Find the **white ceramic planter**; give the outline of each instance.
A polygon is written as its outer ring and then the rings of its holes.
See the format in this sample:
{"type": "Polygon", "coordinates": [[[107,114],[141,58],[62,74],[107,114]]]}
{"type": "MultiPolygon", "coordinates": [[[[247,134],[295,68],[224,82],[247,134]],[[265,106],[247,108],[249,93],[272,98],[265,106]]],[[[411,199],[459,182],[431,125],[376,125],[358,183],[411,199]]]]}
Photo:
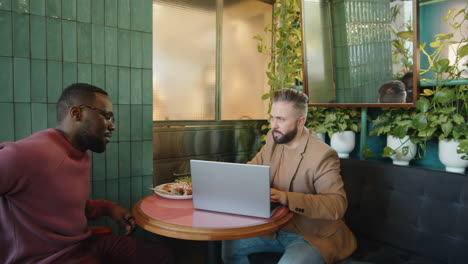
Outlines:
{"type": "Polygon", "coordinates": [[[343,131],[345,132],[341,132],[333,134],[331,138],[330,143],[331,147],[336,151],[337,151],[339,157],[342,158],[349,158],[349,153],[354,149],[355,145],[355,133],[352,131],[343,131]]]}
{"type": "Polygon", "coordinates": [[[457,148],[460,143],[452,139],[451,141],[443,140],[439,140],[439,158],[442,163],[446,166],[446,171],[451,172],[460,173],[464,173],[466,167],[468,167],[468,160],[460,159],[463,155],[457,153],[457,148]]]}
{"type": "Polygon", "coordinates": [[[387,137],[387,146],[395,150],[396,154],[389,157],[393,160],[393,164],[397,165],[408,166],[410,161],[413,159],[416,154],[417,148],[416,144],[415,144],[409,140],[409,136],[406,136],[402,139],[389,135],[387,137]],[[405,156],[405,154],[403,150],[406,147],[408,147],[408,151],[405,156]]]}

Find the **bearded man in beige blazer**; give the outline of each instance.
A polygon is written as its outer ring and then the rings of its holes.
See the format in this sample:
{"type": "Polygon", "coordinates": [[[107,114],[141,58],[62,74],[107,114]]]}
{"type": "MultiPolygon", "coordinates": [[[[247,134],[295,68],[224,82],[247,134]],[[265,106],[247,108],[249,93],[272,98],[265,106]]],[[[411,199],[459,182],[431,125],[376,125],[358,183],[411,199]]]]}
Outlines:
{"type": "Polygon", "coordinates": [[[294,214],[293,219],[281,230],[268,236],[223,242],[223,258],[225,264],[236,263],[248,263],[248,255],[257,252],[283,252],[282,258],[279,263],[312,264],[325,263],[330,264],[350,256],[356,247],[356,239],[343,220],[344,215],[347,208],[347,199],[340,173],[340,161],[336,152],[321,140],[311,131],[304,127],[307,115],[308,97],[304,94],[292,89],[282,89],[275,92],[272,98],[272,107],[270,116],[271,129],[267,135],[266,143],[249,164],[270,165],[271,198],[288,207],[294,214]]]}

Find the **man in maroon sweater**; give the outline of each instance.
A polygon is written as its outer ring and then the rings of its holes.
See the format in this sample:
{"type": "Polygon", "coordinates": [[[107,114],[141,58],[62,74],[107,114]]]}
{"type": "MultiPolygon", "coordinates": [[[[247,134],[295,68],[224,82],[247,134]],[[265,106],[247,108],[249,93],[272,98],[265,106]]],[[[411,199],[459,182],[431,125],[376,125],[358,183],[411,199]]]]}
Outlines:
{"type": "Polygon", "coordinates": [[[57,104],[57,128],[38,132],[27,138],[16,142],[8,142],[0,143],[0,264],[19,263],[148,263],[173,263],[173,257],[163,245],[156,243],[147,243],[127,236],[93,236],[87,227],[87,220],[103,216],[109,216],[119,223],[125,230],[125,235],[129,234],[135,227],[135,223],[130,213],[124,208],[111,202],[102,200],[90,200],[90,174],[91,162],[89,150],[100,153],[104,151],[111,138],[114,128],[113,106],[105,91],[89,84],[72,84],[64,90],[57,104]]]}

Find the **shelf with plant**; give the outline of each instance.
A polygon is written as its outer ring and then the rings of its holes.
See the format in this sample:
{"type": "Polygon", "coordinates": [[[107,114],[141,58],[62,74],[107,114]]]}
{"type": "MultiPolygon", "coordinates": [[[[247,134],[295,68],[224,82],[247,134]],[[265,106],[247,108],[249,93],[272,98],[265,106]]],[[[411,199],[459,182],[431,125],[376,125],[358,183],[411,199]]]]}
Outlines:
{"type": "MultiPolygon", "coordinates": [[[[460,143],[457,149],[457,153],[462,154],[464,159],[468,161],[468,85],[463,81],[455,85],[449,85],[455,80],[468,80],[462,75],[467,73],[468,63],[464,63],[463,67],[459,67],[461,61],[468,57],[468,40],[465,35],[468,31],[468,1],[466,5],[463,9],[457,10],[450,10],[444,19],[444,22],[448,23],[452,31],[448,33],[439,34],[435,35],[435,40],[428,45],[434,50],[430,53],[425,43],[420,46],[420,49],[427,59],[429,64],[428,68],[420,70],[422,77],[432,72],[434,76],[431,81],[434,85],[433,87],[424,89],[417,103],[417,107],[418,113],[415,118],[417,127],[418,137],[433,138],[440,140],[454,140],[460,143]],[[455,56],[451,60],[443,56],[450,48],[455,56]]],[[[428,81],[425,77],[420,81],[428,81]]]]}

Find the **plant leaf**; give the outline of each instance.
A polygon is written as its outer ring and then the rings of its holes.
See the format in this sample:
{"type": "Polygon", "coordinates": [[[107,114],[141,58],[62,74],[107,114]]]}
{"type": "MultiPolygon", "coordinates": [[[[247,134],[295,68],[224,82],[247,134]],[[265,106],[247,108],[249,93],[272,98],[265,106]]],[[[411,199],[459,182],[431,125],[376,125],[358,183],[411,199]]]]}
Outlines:
{"type": "Polygon", "coordinates": [[[396,154],[395,150],[393,150],[393,149],[389,147],[385,147],[382,155],[384,157],[389,157],[396,154]]]}
{"type": "Polygon", "coordinates": [[[434,91],[430,89],[424,89],[423,92],[424,95],[429,96],[430,96],[434,94],[434,91]]]}
{"type": "MultiPolygon", "coordinates": [[[[418,100],[416,104],[416,108],[421,112],[423,113],[427,112],[430,106],[430,102],[426,98],[422,98],[418,100]]],[[[432,90],[426,89],[425,90],[426,93],[426,90],[430,91],[430,93],[433,93],[432,90]]]]}
{"type": "Polygon", "coordinates": [[[397,36],[401,38],[410,40],[411,42],[413,39],[413,31],[401,31],[403,32],[399,32],[398,31],[397,36]]]}
{"type": "Polygon", "coordinates": [[[466,45],[461,46],[458,50],[457,52],[458,56],[458,57],[462,58],[468,55],[468,44],[464,44],[466,45]]]}
{"type": "Polygon", "coordinates": [[[416,115],[413,120],[412,123],[415,128],[419,130],[424,129],[427,127],[428,122],[426,116],[422,113],[420,113],[416,115]]]}
{"type": "Polygon", "coordinates": [[[444,17],[443,21],[446,22],[447,22],[451,14],[455,11],[457,10],[455,9],[450,9],[447,13],[446,17],[444,17]]]}

